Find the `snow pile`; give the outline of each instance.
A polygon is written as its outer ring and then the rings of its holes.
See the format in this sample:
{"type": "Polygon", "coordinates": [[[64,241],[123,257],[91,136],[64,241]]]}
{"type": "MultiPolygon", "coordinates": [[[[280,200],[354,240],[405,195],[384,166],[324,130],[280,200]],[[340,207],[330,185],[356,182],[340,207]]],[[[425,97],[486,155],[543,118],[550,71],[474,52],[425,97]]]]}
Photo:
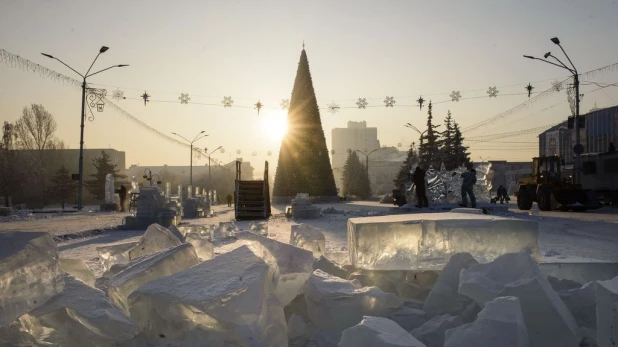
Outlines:
{"type": "MultiPolygon", "coordinates": [[[[480,347],[494,347],[498,346],[511,347],[526,347],[530,346],[527,330],[519,303],[519,299],[515,297],[499,297],[492,301],[486,303],[485,307],[478,315],[477,320],[473,323],[463,325],[446,331],[444,347],[467,347],[471,346],[480,347]]],[[[554,341],[555,342],[542,345],[544,346],[567,346],[554,341]]]]}
{"type": "Polygon", "coordinates": [[[282,308],[271,294],[274,274],[269,266],[245,245],[230,252],[221,255],[178,273],[152,281],[140,287],[129,296],[129,305],[132,318],[138,320],[141,330],[141,337],[147,342],[159,345],[210,346],[236,345],[283,346],[287,344],[286,323],[282,308]]]}
{"type": "Polygon", "coordinates": [[[80,280],[91,287],[95,287],[96,278],[94,274],[82,259],[76,259],[60,258],[60,263],[63,270],[65,272],[80,280]]]}
{"type": "Polygon", "coordinates": [[[22,315],[38,307],[63,290],[64,282],[59,278],[63,271],[60,265],[57,246],[49,234],[42,232],[0,232],[0,327],[10,324],[22,315]]]}
{"type": "Polygon", "coordinates": [[[183,271],[199,263],[194,247],[190,244],[183,244],[181,245],[147,257],[138,262],[119,273],[110,279],[108,286],[108,295],[111,299],[115,303],[128,314],[129,310],[127,299],[131,293],[144,284],[156,279],[174,274],[178,272],[183,271]]]}
{"type": "Polygon", "coordinates": [[[614,347],[618,342],[618,277],[616,277],[611,280],[601,281],[597,281],[596,284],[597,334],[597,342],[599,347],[614,347]]]}
{"type": "Polygon", "coordinates": [[[326,240],[322,230],[318,229],[306,224],[299,224],[297,225],[292,225],[291,227],[290,244],[313,252],[313,256],[316,258],[323,256],[326,248],[326,240]]]}
{"type": "Polygon", "coordinates": [[[377,317],[365,316],[359,324],[345,330],[337,347],[427,347],[416,339],[393,321],[385,318],[377,317]]]}

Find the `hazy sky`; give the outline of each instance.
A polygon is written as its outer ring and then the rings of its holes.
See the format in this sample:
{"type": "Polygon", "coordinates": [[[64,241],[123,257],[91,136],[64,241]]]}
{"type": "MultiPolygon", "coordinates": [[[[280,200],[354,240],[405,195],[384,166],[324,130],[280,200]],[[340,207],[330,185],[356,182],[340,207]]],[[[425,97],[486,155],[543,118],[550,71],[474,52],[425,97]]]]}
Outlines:
{"type": "MultiPolygon", "coordinates": [[[[481,122],[529,99],[527,95],[507,95],[527,92],[524,88],[530,81],[538,93],[550,87],[553,80],[567,78],[568,72],[544,63],[521,58],[523,54],[541,56],[548,51],[563,59],[561,51],[549,39],[558,36],[580,73],[618,62],[618,1],[593,1],[521,0],[517,1],[332,1],[44,1],[0,0],[0,48],[71,77],[79,77],[56,61],[43,57],[40,52],[54,55],[82,73],[86,71],[102,44],[111,48],[99,57],[94,70],[120,63],[132,66],[110,70],[90,78],[89,83],[105,85],[109,96],[119,87],[128,99],[114,102],[138,119],[164,133],[176,132],[191,139],[202,129],[211,135],[195,144],[213,149],[223,145],[226,151],[212,156],[226,162],[238,155],[254,163],[258,173],[267,158],[275,166],[280,144],[275,132],[282,117],[279,100],[290,97],[303,40],[305,44],[329,148],[332,127],[345,127],[348,120],[366,120],[369,126],[377,126],[379,139],[384,146],[402,144],[404,149],[419,136],[402,124],[409,122],[420,128],[426,123],[427,108],[410,107],[421,94],[426,101],[447,101],[452,90],[476,99],[439,103],[434,106],[434,117],[440,124],[449,109],[463,128],[481,122]],[[370,105],[383,105],[364,109],[353,108],[358,97],[365,97],[370,105]],[[217,105],[179,104],[180,93],[188,93],[192,102],[217,105]],[[233,96],[235,108],[221,107],[222,96],[233,96]],[[343,108],[335,115],[326,112],[327,105],[333,101],[343,108]],[[498,98],[487,98],[487,87],[498,86],[498,98]],[[395,108],[384,108],[384,97],[395,96],[395,108]],[[265,105],[259,116],[252,106],[259,100],[265,105]],[[140,97],[147,90],[152,100],[146,107],[140,97]]],[[[40,102],[55,116],[58,124],[57,136],[73,148],[79,148],[80,91],[0,62],[0,120],[16,121],[25,105],[40,102]]],[[[127,165],[188,165],[189,151],[143,129],[109,108],[86,125],[86,148],[113,148],[126,151],[127,165]]],[[[565,91],[549,96],[490,125],[463,134],[469,137],[527,129],[562,121],[570,114],[565,91]]],[[[527,160],[538,153],[536,134],[471,145],[473,160],[487,159],[527,160]]],[[[589,93],[596,85],[583,86],[582,114],[596,105],[604,107],[618,104],[618,86],[589,93]]],[[[618,70],[595,78],[594,82],[618,83],[618,70]]]]}

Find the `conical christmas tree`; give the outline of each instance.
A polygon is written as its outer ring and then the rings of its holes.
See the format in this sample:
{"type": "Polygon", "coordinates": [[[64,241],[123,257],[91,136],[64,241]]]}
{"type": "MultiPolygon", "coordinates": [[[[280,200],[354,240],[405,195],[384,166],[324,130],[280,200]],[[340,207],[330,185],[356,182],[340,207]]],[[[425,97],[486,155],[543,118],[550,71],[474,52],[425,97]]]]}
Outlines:
{"type": "Polygon", "coordinates": [[[293,197],[298,193],[307,193],[313,197],[337,197],[336,185],[331,167],[317,102],[310,73],[306,51],[302,49],[289,107],[287,132],[282,141],[275,178],[273,193],[273,197],[293,197]]]}

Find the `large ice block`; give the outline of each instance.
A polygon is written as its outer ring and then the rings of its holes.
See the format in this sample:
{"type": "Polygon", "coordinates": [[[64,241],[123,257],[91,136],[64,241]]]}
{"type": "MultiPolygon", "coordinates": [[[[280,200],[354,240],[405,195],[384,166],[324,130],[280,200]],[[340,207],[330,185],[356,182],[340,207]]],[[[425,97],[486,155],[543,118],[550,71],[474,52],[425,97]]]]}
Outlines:
{"type": "Polygon", "coordinates": [[[192,244],[198,257],[202,260],[206,260],[210,259],[214,257],[214,247],[207,237],[202,236],[198,233],[194,232],[190,232],[185,235],[185,242],[192,244]]]}
{"type": "Polygon", "coordinates": [[[99,257],[104,270],[105,271],[109,270],[113,265],[118,264],[125,264],[130,261],[128,252],[137,245],[137,242],[129,242],[125,243],[121,243],[104,246],[96,248],[99,253],[99,257]]]}
{"type": "Polygon", "coordinates": [[[558,293],[560,297],[574,317],[579,327],[583,327],[591,329],[596,329],[597,325],[596,320],[596,297],[597,293],[593,282],[590,282],[580,287],[568,290],[560,291],[558,293]]]}
{"type": "MultiPolygon", "coordinates": [[[[492,301],[487,303],[484,308],[478,315],[477,320],[473,323],[463,325],[446,331],[444,347],[468,347],[472,346],[477,347],[530,347],[528,333],[520,307],[518,298],[514,297],[499,297],[492,301]]],[[[555,342],[544,345],[545,347],[554,346],[566,346],[559,343],[559,341],[553,341],[555,342]]]]}
{"type": "Polygon", "coordinates": [[[146,231],[135,246],[128,251],[129,256],[129,260],[135,259],[162,251],[169,248],[181,245],[182,241],[166,228],[158,224],[154,223],[149,226],[146,231]]]}
{"type": "Polygon", "coordinates": [[[415,329],[410,332],[413,336],[423,343],[428,347],[444,347],[445,335],[447,330],[455,328],[464,324],[463,320],[458,316],[454,316],[447,314],[445,315],[435,316],[421,326],[415,329]]]}
{"type": "Polygon", "coordinates": [[[595,285],[596,289],[597,329],[597,339],[598,347],[615,347],[618,342],[618,277],[612,278],[614,279],[603,281],[597,281],[595,285]]]}
{"type": "Polygon", "coordinates": [[[138,333],[138,324],[124,315],[121,310],[111,303],[104,293],[83,283],[69,275],[64,275],[65,286],[63,291],[55,296],[46,303],[27,314],[34,318],[34,322],[29,327],[30,333],[41,343],[56,346],[74,347],[91,346],[113,346],[120,342],[130,339],[138,333]]]}
{"type": "Polygon", "coordinates": [[[393,294],[387,293],[376,287],[362,287],[358,281],[348,281],[328,274],[320,270],[315,270],[305,285],[305,297],[309,317],[312,323],[318,328],[325,331],[340,334],[346,329],[359,323],[365,315],[378,316],[385,316],[392,310],[399,308],[403,305],[403,301],[393,294]]]}
{"type": "Polygon", "coordinates": [[[184,271],[146,283],[129,295],[129,304],[131,316],[138,321],[142,331],[141,335],[146,341],[160,345],[190,345],[191,340],[197,343],[191,346],[223,346],[225,342],[230,345],[251,346],[281,346],[281,341],[287,342],[287,334],[284,314],[276,299],[270,297],[274,274],[270,267],[246,246],[242,246],[233,250],[201,263],[184,271]],[[209,345],[208,341],[218,341],[209,345]]]}
{"type": "Polygon", "coordinates": [[[459,276],[462,269],[466,269],[478,263],[469,253],[457,253],[451,257],[446,265],[439,275],[434,285],[424,303],[423,310],[430,316],[448,314],[459,315],[468,306],[471,301],[470,299],[458,293],[459,281],[459,276]]]}
{"type": "Polygon", "coordinates": [[[110,299],[129,315],[129,309],[127,299],[131,293],[144,284],[156,279],[174,274],[178,272],[183,271],[199,263],[194,247],[190,244],[184,244],[153,255],[145,257],[139,262],[119,273],[109,280],[107,293],[110,299]]]}
{"type": "Polygon", "coordinates": [[[61,267],[65,272],[70,274],[74,277],[80,280],[90,286],[95,288],[96,279],[94,274],[82,259],[78,259],[60,258],[61,267]]]}
{"type": "Polygon", "coordinates": [[[392,320],[380,317],[365,316],[362,321],[358,324],[345,330],[339,343],[338,347],[426,347],[424,344],[416,339],[392,320]]]}
{"type": "Polygon", "coordinates": [[[315,270],[319,269],[325,272],[343,279],[348,279],[350,274],[347,270],[339,266],[323,256],[320,256],[319,259],[314,260],[312,268],[315,270]]]}
{"type": "Polygon", "coordinates": [[[43,304],[63,289],[63,282],[59,279],[63,271],[60,265],[57,246],[50,235],[45,232],[0,232],[0,327],[10,324],[16,319],[25,313],[43,304]]]}
{"type": "Polygon", "coordinates": [[[319,229],[306,224],[300,224],[296,225],[292,225],[291,227],[290,244],[313,252],[313,257],[318,258],[324,255],[326,241],[323,232],[319,229]]]}
{"type": "Polygon", "coordinates": [[[257,235],[250,232],[244,231],[236,233],[236,237],[245,241],[255,254],[261,257],[266,263],[272,267],[275,274],[276,282],[276,287],[275,292],[284,306],[291,302],[297,295],[303,292],[303,288],[305,283],[313,271],[313,263],[314,259],[312,253],[306,250],[284,243],[257,235]]]}
{"type": "Polygon", "coordinates": [[[386,270],[441,269],[454,253],[469,252],[479,263],[488,263],[503,254],[528,250],[538,259],[538,223],[533,221],[485,215],[446,212],[438,213],[408,214],[358,218],[349,218],[348,223],[348,240],[350,259],[353,266],[363,269],[386,270]]]}
{"type": "Polygon", "coordinates": [[[518,298],[527,328],[531,347],[561,346],[566,347],[577,347],[580,340],[578,327],[573,316],[558,295],[551,287],[547,279],[540,271],[537,264],[527,252],[520,252],[501,256],[491,263],[474,265],[461,271],[460,275],[459,292],[474,300],[478,305],[483,306],[497,297],[508,296],[513,296],[518,298]]]}

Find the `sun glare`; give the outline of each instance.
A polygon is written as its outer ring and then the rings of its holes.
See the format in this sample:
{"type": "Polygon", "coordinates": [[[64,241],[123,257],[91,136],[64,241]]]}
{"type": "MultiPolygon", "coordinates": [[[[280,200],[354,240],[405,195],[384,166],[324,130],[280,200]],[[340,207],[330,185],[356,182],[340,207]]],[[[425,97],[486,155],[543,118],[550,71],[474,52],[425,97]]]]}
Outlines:
{"type": "Polygon", "coordinates": [[[281,140],[285,134],[287,127],[287,111],[280,111],[270,112],[263,118],[262,123],[262,129],[264,133],[268,137],[273,140],[281,140]]]}

